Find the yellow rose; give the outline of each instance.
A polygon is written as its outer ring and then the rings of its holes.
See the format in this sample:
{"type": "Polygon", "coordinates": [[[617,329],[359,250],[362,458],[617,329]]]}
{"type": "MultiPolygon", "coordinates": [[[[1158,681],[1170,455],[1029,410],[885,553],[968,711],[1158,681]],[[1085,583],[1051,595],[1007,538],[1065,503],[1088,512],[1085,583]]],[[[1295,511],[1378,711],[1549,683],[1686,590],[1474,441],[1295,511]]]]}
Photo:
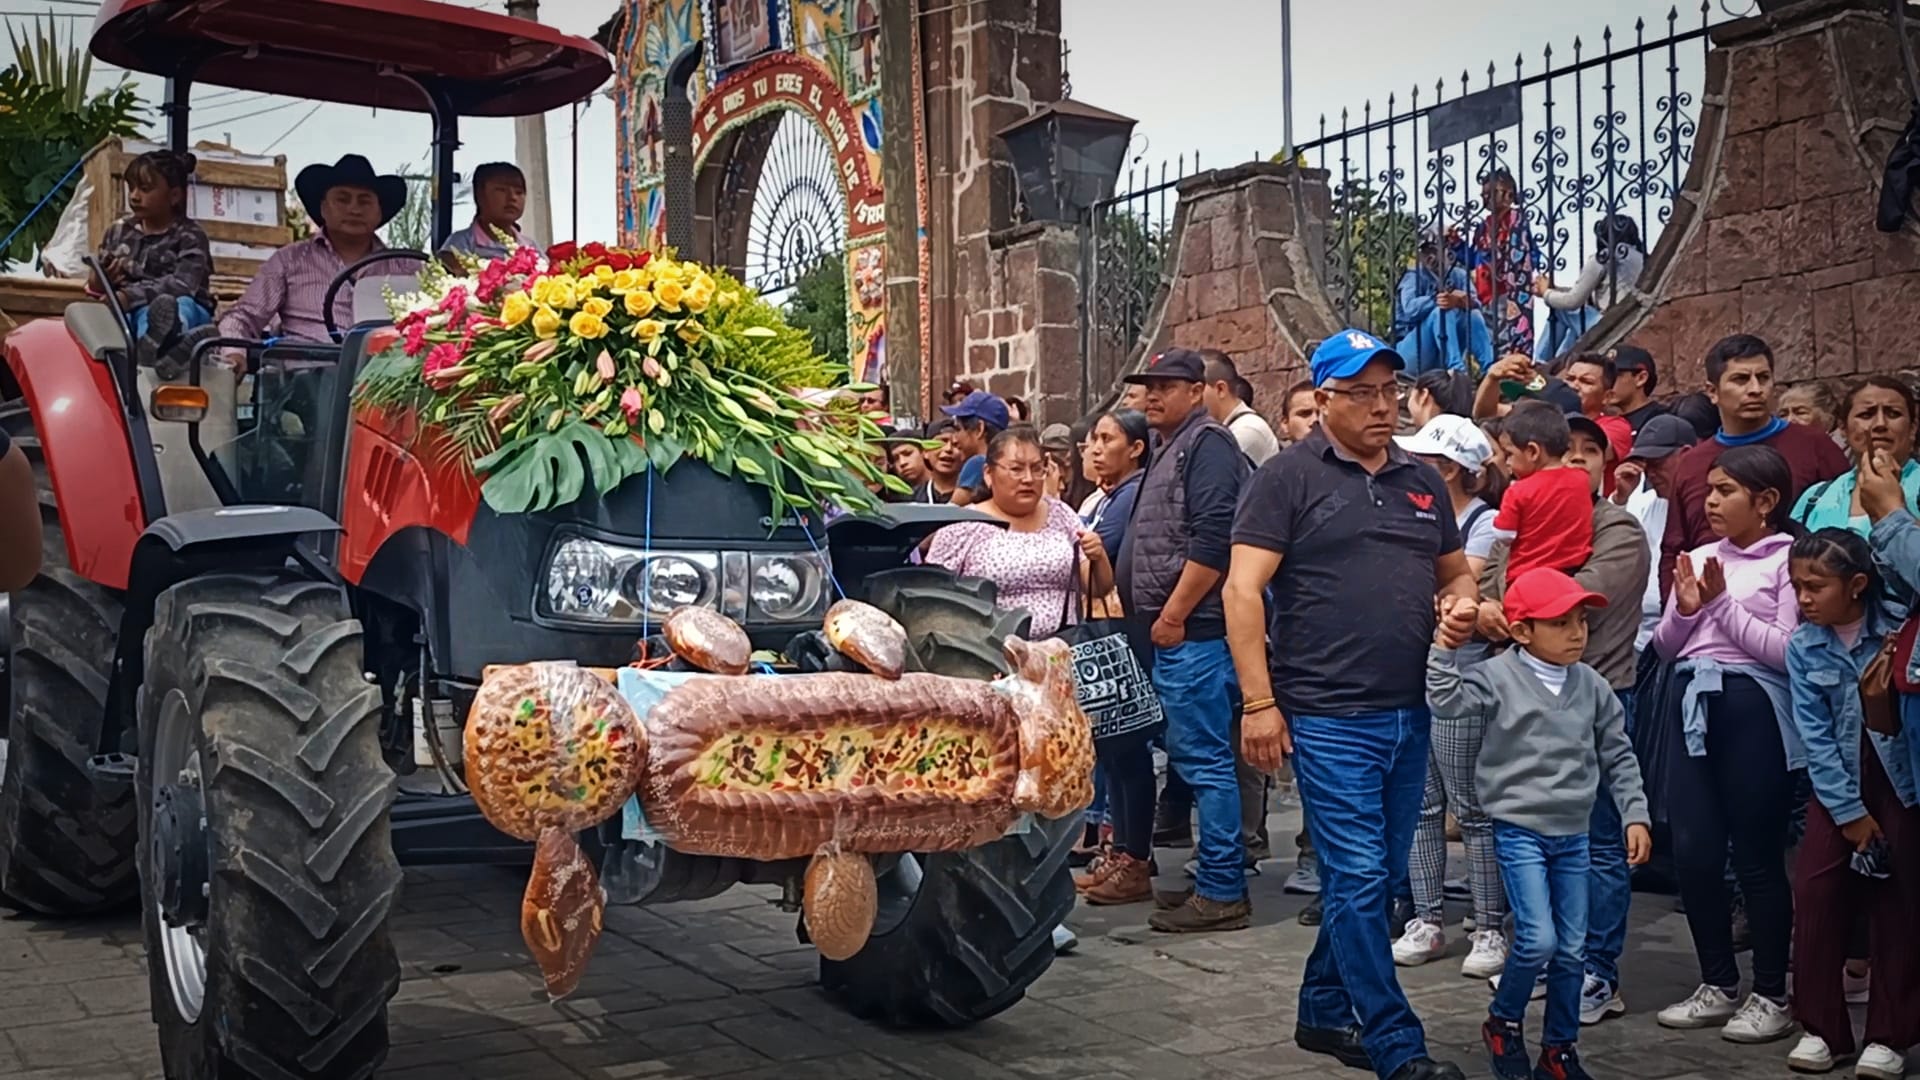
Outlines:
{"type": "Polygon", "coordinates": [[[551,339],[556,337],[563,322],[562,318],[553,307],[543,304],[531,316],[532,325],[537,337],[544,339],[551,339]]]}
{"type": "Polygon", "coordinates": [[[681,322],[676,335],[689,344],[697,344],[703,336],[703,330],[700,324],[692,319],[681,322]]]}
{"type": "Polygon", "coordinates": [[[640,281],[640,272],[632,269],[615,272],[610,285],[610,290],[617,295],[625,295],[635,290],[643,287],[640,281]]]}
{"type": "Polygon", "coordinates": [[[685,287],[677,281],[664,281],[657,284],[654,291],[661,308],[669,312],[680,312],[686,293],[685,287]]]}
{"type": "Polygon", "coordinates": [[[652,293],[643,288],[627,293],[624,298],[625,309],[629,315],[638,318],[644,318],[652,313],[656,306],[656,300],[652,293]]]}
{"type": "Polygon", "coordinates": [[[687,290],[684,302],[687,310],[691,313],[696,315],[704,313],[708,308],[713,298],[711,289],[702,290],[697,285],[687,290]]]}
{"type": "Polygon", "coordinates": [[[708,274],[703,271],[695,273],[688,285],[690,291],[700,291],[705,293],[710,297],[715,292],[717,285],[716,281],[708,274]]]}
{"type": "Polygon", "coordinates": [[[573,292],[577,300],[584,300],[592,295],[603,285],[599,278],[590,275],[576,279],[573,283],[573,292]]]}
{"type": "Polygon", "coordinates": [[[595,318],[603,319],[613,311],[614,307],[613,303],[605,298],[593,297],[585,300],[582,306],[583,312],[592,314],[595,318]]]}
{"type": "Polygon", "coordinates": [[[514,292],[506,296],[502,303],[501,320],[504,326],[510,328],[516,327],[527,320],[534,312],[534,303],[525,292],[514,292]]]}
{"type": "Polygon", "coordinates": [[[603,337],[608,333],[608,326],[601,317],[585,310],[574,313],[568,324],[571,332],[578,337],[591,340],[603,337]]]}
{"type": "Polygon", "coordinates": [[[659,337],[667,329],[662,321],[653,319],[644,319],[632,325],[631,332],[636,338],[642,341],[649,342],[659,337]]]}
{"type": "Polygon", "coordinates": [[[611,284],[615,278],[615,272],[611,266],[602,263],[594,268],[593,275],[599,284],[603,286],[611,284]]]}

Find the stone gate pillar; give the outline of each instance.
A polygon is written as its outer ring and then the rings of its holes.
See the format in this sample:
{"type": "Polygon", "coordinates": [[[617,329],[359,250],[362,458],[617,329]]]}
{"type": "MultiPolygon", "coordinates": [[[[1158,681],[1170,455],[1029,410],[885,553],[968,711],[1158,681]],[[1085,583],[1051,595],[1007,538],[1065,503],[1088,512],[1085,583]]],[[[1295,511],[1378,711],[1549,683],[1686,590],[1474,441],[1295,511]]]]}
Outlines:
{"type": "Polygon", "coordinates": [[[1778,11],[1713,27],[1697,146],[1671,218],[1630,301],[1614,306],[1583,345],[1605,347],[1628,340],[1653,352],[1662,366],[1661,386],[1681,394],[1704,386],[1704,354],[1722,335],[1755,333],[1772,344],[1782,382],[1835,379],[1920,365],[1920,229],[1910,220],[1892,235],[1875,230],[1875,214],[1885,157],[1908,119],[1910,93],[1887,5],[1876,0],[1804,0],[1778,11]]]}

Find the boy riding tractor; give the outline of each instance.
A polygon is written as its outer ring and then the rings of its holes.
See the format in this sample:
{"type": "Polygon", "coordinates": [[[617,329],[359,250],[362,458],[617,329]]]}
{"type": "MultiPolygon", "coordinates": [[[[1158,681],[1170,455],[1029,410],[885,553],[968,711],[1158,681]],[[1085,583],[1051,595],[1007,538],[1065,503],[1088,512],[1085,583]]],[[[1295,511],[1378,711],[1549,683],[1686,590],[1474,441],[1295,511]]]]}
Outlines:
{"type": "MultiPolygon", "coordinates": [[[[6,770],[0,785],[0,904],[69,917],[140,904],[167,1077],[366,1077],[383,1061],[399,967],[387,926],[405,863],[527,863],[530,847],[491,828],[464,792],[459,733],[489,667],[560,657],[608,670],[633,660],[636,640],[678,608],[720,608],[797,683],[837,661],[812,642],[827,602],[823,581],[886,612],[907,631],[907,670],[983,680],[1006,673],[1002,645],[1026,620],[996,607],[991,584],[904,562],[925,534],[965,512],[924,506],[841,518],[817,534],[804,514],[771,514],[765,490],[691,459],[536,512],[500,513],[481,498],[475,476],[421,450],[388,421],[355,407],[355,380],[380,347],[386,312],[376,304],[321,342],[203,341],[182,384],[161,383],[139,366],[126,319],[110,295],[8,335],[0,423],[33,464],[47,540],[45,568],[0,621],[8,657],[6,770]],[[253,394],[226,446],[202,438],[211,400],[201,378],[221,348],[243,352],[253,394]],[[552,598],[583,596],[580,574],[630,568],[606,589],[608,603],[557,610],[552,598]]],[[[458,118],[544,112],[593,93],[611,74],[598,47],[535,24],[427,0],[105,0],[91,48],[105,62],[166,77],[169,143],[183,149],[195,83],[431,114],[434,124],[435,244],[448,237],[458,118]]],[[[821,965],[822,984],[857,1014],[897,1023],[967,1024],[1011,1006],[1051,963],[1050,936],[1074,901],[1065,861],[1078,828],[1076,816],[1034,819],[963,849],[875,854],[876,914],[864,948],[821,965]]],[[[577,835],[615,903],[706,898],[739,883],[780,885],[792,897],[807,862],[687,853],[614,817],[577,835]]],[[[333,294],[379,295],[373,275],[412,270],[425,255],[382,251],[336,275],[323,308],[331,325],[333,294]]]]}

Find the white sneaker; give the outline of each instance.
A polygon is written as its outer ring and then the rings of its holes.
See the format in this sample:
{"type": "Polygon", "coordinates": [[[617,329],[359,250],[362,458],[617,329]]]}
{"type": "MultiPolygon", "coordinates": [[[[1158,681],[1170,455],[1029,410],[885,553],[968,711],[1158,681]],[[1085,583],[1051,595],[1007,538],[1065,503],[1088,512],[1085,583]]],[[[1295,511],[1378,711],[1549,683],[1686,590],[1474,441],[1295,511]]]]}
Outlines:
{"type": "MultiPolygon", "coordinates": [[[[1529,1001],[1539,1001],[1545,998],[1547,990],[1547,974],[1543,971],[1537,978],[1529,996],[1529,1001]]],[[[1490,990],[1497,993],[1502,976],[1497,974],[1488,979],[1490,990]]]]}
{"type": "Polygon", "coordinates": [[[1052,932],[1052,944],[1057,955],[1065,955],[1073,951],[1077,948],[1079,941],[1076,934],[1062,923],[1056,926],[1052,932]]]}
{"type": "Polygon", "coordinates": [[[1809,1073],[1825,1073],[1834,1068],[1835,1060],[1825,1040],[1812,1034],[1804,1034],[1787,1057],[1788,1068],[1796,1072],[1809,1073]]]}
{"type": "Polygon", "coordinates": [[[1702,984],[1689,998],[1661,1010],[1655,1019],[1660,1026],[1678,1029],[1699,1029],[1723,1025],[1736,1014],[1738,1002],[1737,993],[1702,984]]]}
{"type": "Polygon", "coordinates": [[[1625,1015],[1626,1008],[1615,987],[1595,975],[1587,974],[1584,979],[1581,993],[1579,1022],[1583,1025],[1594,1025],[1611,1015],[1625,1015]]]}
{"type": "Polygon", "coordinates": [[[1849,970],[1843,970],[1843,991],[1847,1005],[1860,1005],[1867,1004],[1870,998],[1870,974],[1857,976],[1849,970]]]}
{"type": "Polygon", "coordinates": [[[1400,966],[1418,966],[1444,956],[1447,947],[1444,932],[1440,926],[1417,918],[1406,924],[1405,933],[1392,945],[1392,955],[1395,963],[1400,966]]]}
{"type": "Polygon", "coordinates": [[[1905,1063],[1903,1055],[1882,1044],[1869,1043],[1855,1064],[1855,1076],[1879,1080],[1901,1080],[1905,1073],[1905,1063]]]}
{"type": "Polygon", "coordinates": [[[1471,933],[1471,949],[1461,968],[1462,976],[1470,978],[1487,978],[1497,974],[1504,968],[1507,952],[1506,942],[1503,935],[1496,929],[1471,933]]]}
{"type": "Polygon", "coordinates": [[[1791,1035],[1795,1025],[1788,1007],[1757,994],[1750,994],[1738,1011],[1722,1029],[1722,1038],[1731,1042],[1752,1044],[1773,1041],[1791,1035]]]}

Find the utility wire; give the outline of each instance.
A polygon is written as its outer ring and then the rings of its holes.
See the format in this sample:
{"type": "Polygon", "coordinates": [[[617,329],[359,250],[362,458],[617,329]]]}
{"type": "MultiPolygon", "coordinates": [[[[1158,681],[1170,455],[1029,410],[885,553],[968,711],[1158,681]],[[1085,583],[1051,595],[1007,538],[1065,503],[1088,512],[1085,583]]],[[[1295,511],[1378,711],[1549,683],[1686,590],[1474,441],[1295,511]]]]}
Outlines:
{"type": "Polygon", "coordinates": [[[264,154],[270,153],[285,140],[292,135],[318,112],[325,102],[316,102],[310,110],[305,114],[298,121],[265,147],[260,153],[264,154]]]}

